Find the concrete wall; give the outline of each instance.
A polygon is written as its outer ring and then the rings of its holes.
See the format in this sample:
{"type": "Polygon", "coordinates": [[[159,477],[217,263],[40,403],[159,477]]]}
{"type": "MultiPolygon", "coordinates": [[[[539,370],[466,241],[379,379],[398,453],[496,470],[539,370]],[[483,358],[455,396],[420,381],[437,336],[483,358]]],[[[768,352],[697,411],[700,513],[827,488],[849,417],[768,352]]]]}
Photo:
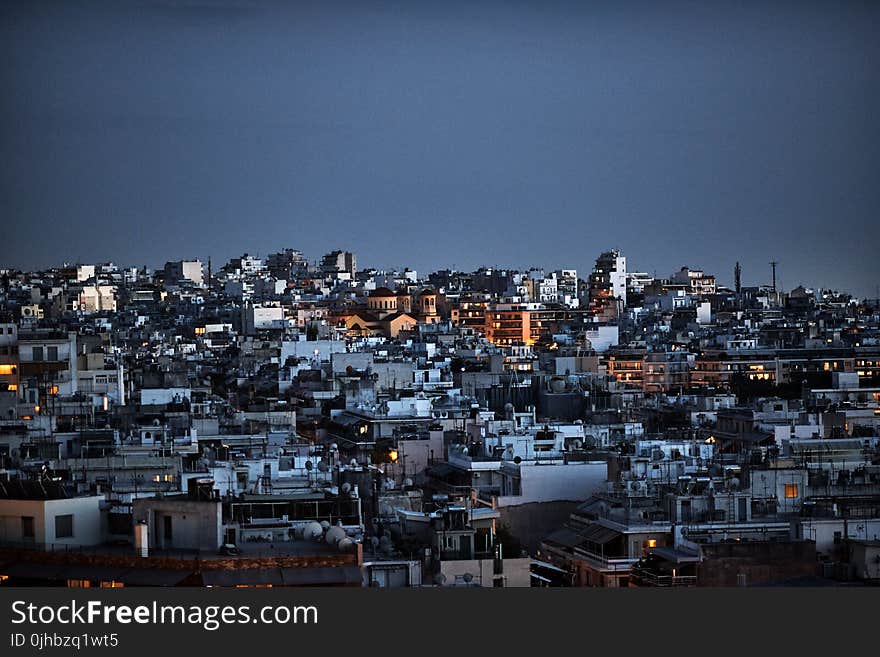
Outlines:
{"type": "Polygon", "coordinates": [[[133,518],[135,523],[145,519],[149,527],[149,544],[151,549],[173,549],[215,551],[223,542],[222,510],[220,502],[198,501],[185,498],[171,498],[159,499],[136,499],[133,504],[133,518]],[[169,541],[165,534],[165,517],[171,517],[172,535],[169,541]]]}
{"type": "Polygon", "coordinates": [[[500,508],[501,515],[499,525],[507,528],[520,542],[522,546],[532,555],[536,554],[542,539],[552,532],[561,527],[569,520],[570,515],[580,503],[572,501],[553,501],[555,502],[533,503],[500,508]]]}
{"type": "Polygon", "coordinates": [[[384,390],[410,388],[412,387],[414,364],[409,362],[388,362],[384,363],[374,363],[372,366],[372,372],[379,377],[376,383],[378,390],[384,390]]]}
{"type": "Polygon", "coordinates": [[[880,544],[874,541],[870,543],[860,542],[852,544],[850,548],[850,560],[853,576],[858,579],[874,581],[875,583],[880,581],[880,544]]]}
{"type": "Polygon", "coordinates": [[[607,475],[607,463],[603,461],[592,461],[580,463],[571,463],[564,465],[538,465],[520,464],[521,485],[522,495],[516,496],[503,496],[498,498],[498,507],[513,506],[538,502],[546,502],[562,500],[575,501],[584,501],[597,489],[604,488],[607,475]]]}
{"type": "Polygon", "coordinates": [[[103,496],[89,496],[55,500],[0,500],[0,541],[21,542],[25,539],[22,534],[22,517],[34,517],[34,536],[32,540],[36,543],[45,543],[71,545],[96,545],[102,543],[100,502],[103,496]],[[61,538],[56,536],[56,516],[73,515],[73,536],[61,538]]]}
{"type": "Polygon", "coordinates": [[[739,575],[745,576],[745,586],[752,586],[783,582],[788,579],[813,576],[817,574],[817,563],[815,545],[812,541],[801,541],[781,542],[773,541],[751,542],[746,541],[739,543],[720,543],[702,546],[704,561],[698,565],[698,586],[734,587],[739,585],[739,575]]]}
{"type": "Polygon", "coordinates": [[[751,471],[751,493],[754,498],[776,497],[777,503],[777,513],[794,513],[801,509],[806,491],[807,477],[807,471],[800,469],[756,469],[751,471]],[[786,484],[796,486],[797,497],[786,497],[786,484]]]}
{"type": "Polygon", "coordinates": [[[402,466],[404,477],[412,477],[424,471],[429,465],[432,454],[435,461],[443,460],[444,456],[443,445],[443,433],[439,431],[431,431],[429,440],[399,440],[398,447],[400,455],[399,462],[402,466]]]}
{"type": "MultiPolygon", "coordinates": [[[[441,572],[447,577],[444,586],[456,586],[456,576],[468,574],[474,576],[470,586],[493,587],[496,578],[501,578],[505,587],[530,587],[530,558],[515,558],[503,560],[503,575],[494,575],[494,561],[490,559],[458,560],[441,562],[441,572]]],[[[457,586],[463,586],[459,582],[457,586]]]]}
{"type": "Polygon", "coordinates": [[[834,543],[834,534],[839,531],[841,539],[844,539],[844,530],[849,539],[876,541],[880,539],[880,518],[851,518],[847,520],[845,530],[843,518],[799,518],[792,525],[792,539],[803,539],[815,541],[816,552],[828,555],[833,553],[841,546],[834,543]]]}
{"type": "Polygon", "coordinates": [[[191,395],[191,390],[188,388],[157,388],[153,389],[141,389],[140,403],[146,405],[167,404],[172,402],[176,396],[180,400],[189,400],[191,395]]]}
{"type": "Polygon", "coordinates": [[[318,358],[322,361],[328,361],[331,354],[338,353],[344,353],[346,350],[346,345],[344,341],[338,340],[326,340],[308,341],[303,340],[299,341],[286,341],[282,342],[280,358],[281,364],[284,364],[289,357],[306,358],[311,359],[315,358],[315,350],[318,350],[318,358]]]}
{"type": "Polygon", "coordinates": [[[353,352],[351,353],[333,353],[330,358],[331,364],[331,369],[334,374],[344,374],[349,366],[356,370],[365,370],[373,365],[373,354],[365,352],[353,352]]]}

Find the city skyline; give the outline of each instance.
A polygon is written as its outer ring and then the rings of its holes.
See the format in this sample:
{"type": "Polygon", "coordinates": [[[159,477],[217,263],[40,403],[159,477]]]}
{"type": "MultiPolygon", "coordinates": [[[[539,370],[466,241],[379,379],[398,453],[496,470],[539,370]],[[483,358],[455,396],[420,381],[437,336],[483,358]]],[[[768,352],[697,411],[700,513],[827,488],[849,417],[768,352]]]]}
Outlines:
{"type": "MultiPolygon", "coordinates": [[[[441,266],[417,268],[405,263],[376,264],[358,259],[358,271],[374,271],[388,273],[414,270],[420,279],[427,275],[446,271],[470,274],[482,270],[493,270],[526,273],[533,271],[551,272],[572,269],[578,272],[579,279],[584,282],[601,251],[597,251],[592,258],[576,266],[571,263],[553,266],[538,262],[518,265],[504,265],[486,262],[469,269],[453,266],[441,266]]],[[[777,288],[782,294],[800,287],[817,292],[824,291],[851,294],[856,297],[860,296],[845,288],[834,288],[811,282],[802,281],[795,285],[785,283],[783,263],[772,261],[766,263],[766,281],[759,272],[752,277],[741,270],[741,286],[772,288],[774,274],[777,288]]],[[[614,247],[602,251],[617,251],[628,260],[628,273],[644,273],[657,280],[670,279],[680,269],[704,270],[718,280],[719,287],[735,289],[735,272],[717,272],[693,262],[681,264],[664,270],[647,270],[629,259],[625,250],[614,247]]],[[[234,256],[221,259],[190,253],[188,257],[170,260],[200,261],[205,275],[211,265],[215,272],[240,257],[248,256],[262,260],[274,254],[279,254],[286,250],[299,251],[310,266],[319,267],[323,253],[306,253],[292,247],[282,245],[264,252],[241,252],[234,256]]],[[[144,269],[160,271],[168,261],[155,263],[135,262],[120,262],[111,258],[103,261],[86,262],[81,260],[59,262],[30,270],[10,267],[10,271],[50,271],[72,266],[112,264],[118,267],[144,269]]],[[[860,295],[866,299],[880,299],[880,294],[860,295]]]]}

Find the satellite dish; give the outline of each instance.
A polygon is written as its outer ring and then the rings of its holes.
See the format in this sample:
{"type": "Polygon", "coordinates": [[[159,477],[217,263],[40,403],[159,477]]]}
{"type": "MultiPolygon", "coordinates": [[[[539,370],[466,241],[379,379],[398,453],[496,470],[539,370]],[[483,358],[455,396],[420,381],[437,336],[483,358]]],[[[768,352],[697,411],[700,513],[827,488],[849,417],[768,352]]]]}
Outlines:
{"type": "Polygon", "coordinates": [[[325,520],[320,522],[320,525],[323,531],[325,531],[329,530],[331,526],[329,522],[325,520]]]}
{"type": "Polygon", "coordinates": [[[358,465],[357,459],[353,458],[352,460],[351,458],[350,465],[353,467],[357,467],[358,465]]]}
{"type": "Polygon", "coordinates": [[[343,537],[337,544],[337,548],[342,552],[347,552],[351,551],[354,547],[355,543],[352,539],[348,537],[343,537]]]}
{"type": "Polygon", "coordinates": [[[329,466],[325,461],[321,460],[319,462],[317,467],[320,472],[325,473],[329,470],[329,466]]]}
{"type": "Polygon", "coordinates": [[[446,580],[446,576],[441,572],[442,573],[438,573],[434,576],[433,580],[436,585],[441,586],[445,584],[446,580]]]}
{"type": "Polygon", "coordinates": [[[467,583],[471,583],[473,579],[473,575],[470,573],[465,573],[463,576],[463,580],[467,583]]]}
{"type": "Polygon", "coordinates": [[[322,525],[315,521],[311,521],[302,529],[303,540],[313,540],[319,538],[323,535],[322,525]]]}
{"type": "Polygon", "coordinates": [[[522,462],[522,458],[519,456],[515,456],[513,460],[515,462],[513,463],[519,464],[522,462]]]}
{"type": "Polygon", "coordinates": [[[326,534],[325,539],[328,544],[332,546],[336,546],[339,542],[346,538],[345,530],[340,527],[333,527],[328,530],[326,534]]]}
{"type": "Polygon", "coordinates": [[[347,494],[350,493],[351,489],[351,484],[347,482],[342,484],[341,489],[342,492],[347,494]]]}

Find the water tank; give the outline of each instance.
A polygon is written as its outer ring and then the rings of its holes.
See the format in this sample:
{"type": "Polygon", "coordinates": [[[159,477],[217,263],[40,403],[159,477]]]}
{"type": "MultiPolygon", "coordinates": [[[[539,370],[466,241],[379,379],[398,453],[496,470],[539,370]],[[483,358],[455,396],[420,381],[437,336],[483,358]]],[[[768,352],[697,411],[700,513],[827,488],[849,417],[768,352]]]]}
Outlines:
{"type": "Polygon", "coordinates": [[[551,391],[555,393],[561,393],[565,391],[566,387],[566,383],[564,379],[560,377],[554,377],[550,379],[549,386],[551,391]]]}

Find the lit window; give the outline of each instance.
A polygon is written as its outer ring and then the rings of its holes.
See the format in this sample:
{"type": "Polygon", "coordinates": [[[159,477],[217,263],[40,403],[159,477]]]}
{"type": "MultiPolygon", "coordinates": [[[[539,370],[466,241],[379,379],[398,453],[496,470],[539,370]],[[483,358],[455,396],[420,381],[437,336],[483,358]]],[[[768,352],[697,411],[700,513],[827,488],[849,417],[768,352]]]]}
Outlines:
{"type": "Polygon", "coordinates": [[[793,499],[798,498],[798,484],[794,483],[789,484],[785,484],[784,490],[786,499],[793,499]]]}
{"type": "Polygon", "coordinates": [[[648,539],[647,544],[648,548],[655,548],[657,545],[657,540],[655,539],[648,539]]]}

